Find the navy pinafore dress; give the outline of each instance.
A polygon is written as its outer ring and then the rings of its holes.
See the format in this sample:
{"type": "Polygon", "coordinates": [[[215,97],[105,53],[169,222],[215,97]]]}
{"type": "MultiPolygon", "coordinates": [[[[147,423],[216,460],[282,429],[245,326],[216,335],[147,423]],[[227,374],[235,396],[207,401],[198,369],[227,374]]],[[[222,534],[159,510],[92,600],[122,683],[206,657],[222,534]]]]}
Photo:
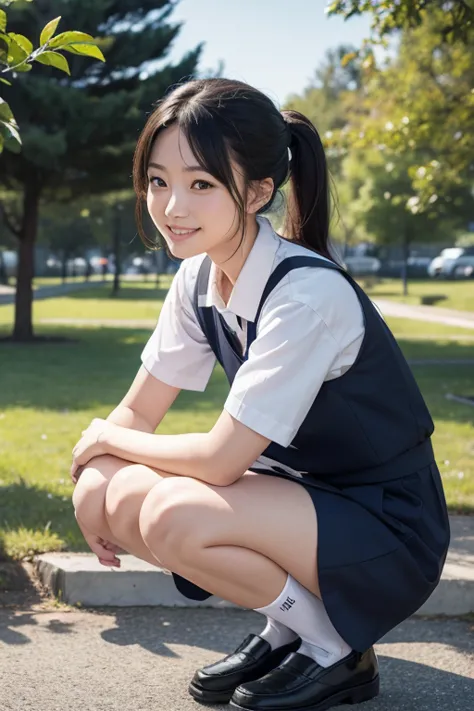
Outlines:
{"type": "MultiPolygon", "coordinates": [[[[316,256],[286,258],[280,263],[271,275],[264,290],[254,322],[247,325],[247,351],[242,355],[240,345],[217,310],[201,305],[208,286],[210,259],[205,258],[199,272],[195,294],[195,312],[202,329],[231,385],[256,335],[256,325],[263,305],[273,289],[290,270],[307,266],[338,270],[355,290],[364,313],[365,335],[356,361],[344,375],[323,384],[291,444],[287,448],[272,442],[263,454],[277,464],[270,468],[256,464],[250,470],[263,474],[288,478],[305,487],[314,502],[318,521],[318,577],[323,601],[333,624],[345,641],[356,651],[365,651],[391,629],[418,610],[435,589],[440,579],[450,540],[449,522],[444,494],[430,439],[435,427],[410,369],[391,332],[364,291],[341,267],[316,256]],[[303,474],[295,478],[277,463],[287,466],[303,474]]],[[[176,587],[189,598],[203,600],[211,594],[174,573],[176,587]]]]}

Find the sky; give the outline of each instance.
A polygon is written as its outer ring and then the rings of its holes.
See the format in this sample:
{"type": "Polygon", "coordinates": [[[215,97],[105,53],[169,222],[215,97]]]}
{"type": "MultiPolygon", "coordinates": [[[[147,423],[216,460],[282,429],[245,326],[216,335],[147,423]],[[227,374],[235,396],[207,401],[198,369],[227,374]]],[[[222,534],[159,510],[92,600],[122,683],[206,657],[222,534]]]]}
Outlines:
{"type": "Polygon", "coordinates": [[[328,18],[325,14],[326,0],[182,0],[169,20],[184,22],[180,34],[175,41],[168,59],[176,62],[188,51],[201,42],[205,42],[199,67],[200,71],[217,69],[221,59],[224,63],[224,77],[245,81],[266,93],[280,106],[291,93],[301,93],[310,82],[327,49],[336,47],[340,44],[360,45],[361,40],[369,35],[369,19],[365,17],[354,17],[346,22],[340,17],[328,18]]]}

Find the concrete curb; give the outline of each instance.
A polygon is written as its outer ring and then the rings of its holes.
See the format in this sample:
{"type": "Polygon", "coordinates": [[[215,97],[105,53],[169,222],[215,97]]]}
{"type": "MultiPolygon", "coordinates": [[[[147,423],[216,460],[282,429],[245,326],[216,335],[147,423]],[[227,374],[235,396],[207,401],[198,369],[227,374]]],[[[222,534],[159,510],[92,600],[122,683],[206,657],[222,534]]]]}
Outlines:
{"type": "Polygon", "coordinates": [[[107,568],[101,565],[93,554],[72,554],[51,553],[38,556],[35,561],[38,574],[42,582],[56,597],[69,604],[78,604],[89,607],[107,607],[152,606],[175,607],[237,607],[214,596],[202,602],[188,599],[177,590],[169,571],[155,567],[130,555],[119,555],[122,564],[120,569],[107,568]]]}
{"type": "MultiPolygon", "coordinates": [[[[166,607],[239,607],[214,596],[202,602],[189,600],[178,592],[169,572],[155,567],[130,555],[120,556],[122,563],[121,569],[109,569],[101,565],[93,554],[47,553],[36,557],[35,562],[39,577],[44,585],[56,596],[67,603],[93,607],[161,606],[166,607]]],[[[452,541],[441,582],[431,597],[416,614],[430,616],[440,615],[457,616],[474,612],[474,517],[454,516],[451,519],[452,541]]]]}

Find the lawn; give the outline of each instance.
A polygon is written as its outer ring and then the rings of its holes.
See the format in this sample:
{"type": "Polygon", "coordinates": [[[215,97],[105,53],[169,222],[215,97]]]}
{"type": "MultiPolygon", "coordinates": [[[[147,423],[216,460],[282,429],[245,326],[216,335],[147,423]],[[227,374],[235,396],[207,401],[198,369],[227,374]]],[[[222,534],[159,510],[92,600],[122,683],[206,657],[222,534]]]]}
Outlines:
{"type": "MultiPolygon", "coordinates": [[[[170,276],[162,276],[160,280],[160,288],[156,288],[154,279],[148,282],[132,281],[123,281],[121,289],[116,297],[111,298],[111,284],[99,285],[83,291],[73,292],[63,297],[35,301],[33,307],[34,321],[39,322],[43,319],[60,318],[83,319],[135,319],[139,320],[148,319],[156,321],[163,301],[171,282],[170,276]]],[[[2,305],[0,309],[0,324],[13,323],[14,305],[2,305]]]]}
{"type": "MultiPolygon", "coordinates": [[[[0,367],[3,374],[0,395],[0,551],[15,557],[22,557],[36,551],[66,548],[73,550],[85,549],[75,523],[70,502],[72,486],[69,480],[70,453],[82,430],[95,416],[106,417],[126,391],[140,363],[139,355],[152,329],[119,328],[90,328],[38,326],[37,332],[59,334],[71,340],[62,344],[20,345],[0,343],[0,367]]],[[[474,369],[472,365],[416,365],[413,369],[436,422],[434,443],[451,512],[474,512],[474,408],[448,399],[446,393],[474,396],[474,369]]],[[[127,285],[119,299],[109,300],[105,291],[83,292],[75,298],[54,299],[36,303],[36,313],[66,315],[64,301],[80,306],[82,317],[105,318],[156,318],[165,293],[150,286],[127,285]]],[[[390,319],[390,324],[409,359],[474,359],[474,332],[429,323],[390,319]]],[[[218,416],[226,395],[226,382],[221,369],[216,369],[205,393],[182,392],[158,431],[172,433],[208,430],[218,416]]],[[[5,324],[0,331],[7,334],[8,328],[5,324]]],[[[4,312],[3,324],[9,320],[4,312]]],[[[10,307],[0,307],[0,313],[10,307]]]]}
{"type": "Polygon", "coordinates": [[[422,297],[431,296],[444,296],[443,300],[438,301],[432,308],[441,307],[469,311],[474,311],[474,280],[459,280],[455,281],[434,279],[426,280],[409,280],[408,296],[404,297],[401,279],[384,279],[370,288],[370,280],[360,279],[361,283],[372,300],[388,299],[409,304],[420,305],[422,297]]]}

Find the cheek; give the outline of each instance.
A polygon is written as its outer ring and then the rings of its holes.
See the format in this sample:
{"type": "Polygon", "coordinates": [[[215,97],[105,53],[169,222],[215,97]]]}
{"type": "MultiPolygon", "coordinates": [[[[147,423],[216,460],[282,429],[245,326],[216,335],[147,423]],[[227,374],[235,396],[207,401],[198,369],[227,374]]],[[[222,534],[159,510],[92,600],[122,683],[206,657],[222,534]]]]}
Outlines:
{"type": "Polygon", "coordinates": [[[209,217],[210,215],[213,222],[227,223],[231,223],[236,210],[236,207],[231,197],[223,191],[216,191],[209,194],[202,202],[202,208],[209,217]]]}
{"type": "Polygon", "coordinates": [[[159,220],[165,208],[164,202],[160,197],[158,193],[148,190],[146,202],[148,211],[150,215],[155,223],[159,220]]]}
{"type": "Polygon", "coordinates": [[[146,200],[147,208],[150,213],[151,213],[153,209],[154,201],[153,195],[150,190],[148,190],[146,200]]]}

